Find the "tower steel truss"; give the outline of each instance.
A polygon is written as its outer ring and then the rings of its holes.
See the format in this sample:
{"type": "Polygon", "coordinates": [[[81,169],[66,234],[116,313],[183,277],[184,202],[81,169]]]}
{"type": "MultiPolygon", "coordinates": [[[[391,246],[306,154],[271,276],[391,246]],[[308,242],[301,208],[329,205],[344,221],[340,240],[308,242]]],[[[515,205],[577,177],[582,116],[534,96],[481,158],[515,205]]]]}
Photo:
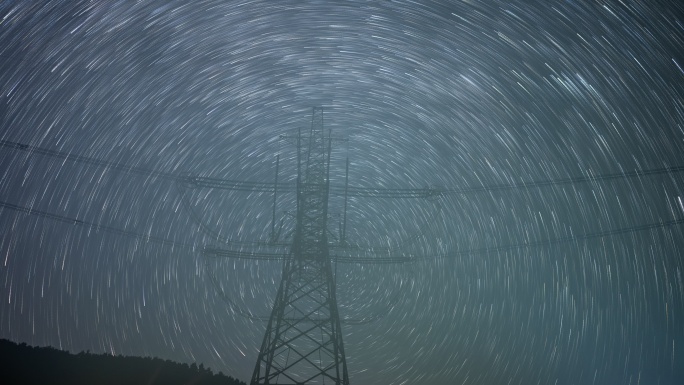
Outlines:
{"type": "Polygon", "coordinates": [[[323,124],[323,109],[314,107],[310,132],[304,137],[300,131],[297,137],[297,154],[298,170],[296,196],[297,207],[294,238],[288,258],[284,262],[281,280],[250,384],[349,384],[347,368],[337,304],[335,278],[333,274],[327,236],[327,229],[330,157],[332,137],[325,135],[323,124]]]}

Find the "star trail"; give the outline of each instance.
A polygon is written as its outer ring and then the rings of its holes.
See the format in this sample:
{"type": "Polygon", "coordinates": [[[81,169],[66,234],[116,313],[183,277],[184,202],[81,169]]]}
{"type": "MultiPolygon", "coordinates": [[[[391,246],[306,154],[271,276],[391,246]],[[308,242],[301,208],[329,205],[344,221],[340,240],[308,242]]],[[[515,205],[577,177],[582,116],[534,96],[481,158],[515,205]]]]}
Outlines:
{"type": "Polygon", "coordinates": [[[329,233],[349,376],[351,384],[684,384],[684,23],[684,6],[675,1],[217,1],[10,1],[0,1],[0,337],[27,344],[118,355],[151,356],[205,366],[248,382],[253,371],[294,228],[298,128],[310,127],[312,107],[324,108],[324,125],[334,136],[330,167],[329,233]],[[274,222],[272,218],[277,158],[279,167],[274,222]],[[349,163],[348,202],[344,202],[346,159],[349,163]]]}

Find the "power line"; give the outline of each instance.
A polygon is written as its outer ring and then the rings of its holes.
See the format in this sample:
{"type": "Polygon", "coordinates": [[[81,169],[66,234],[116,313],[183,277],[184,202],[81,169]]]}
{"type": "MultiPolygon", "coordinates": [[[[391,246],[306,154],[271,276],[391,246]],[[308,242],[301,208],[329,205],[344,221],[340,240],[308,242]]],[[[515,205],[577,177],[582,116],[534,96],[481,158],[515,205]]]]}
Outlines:
{"type": "MultiPolygon", "coordinates": [[[[85,221],[13,204],[0,201],[0,208],[8,209],[26,214],[32,215],[57,221],[98,231],[102,231],[133,238],[149,242],[180,248],[194,250],[198,248],[196,244],[173,241],[168,239],[121,229],[114,227],[85,221]]],[[[208,247],[203,249],[203,255],[211,257],[217,257],[253,260],[281,261],[287,258],[287,253],[281,253],[249,252],[224,249],[210,248],[208,247]]],[[[414,261],[409,257],[376,257],[330,256],[331,260],[335,260],[341,263],[357,263],[380,264],[405,263],[414,261]]]]}
{"type": "MultiPolygon", "coordinates": [[[[573,236],[556,238],[532,242],[499,246],[468,249],[457,251],[451,253],[423,257],[410,255],[379,257],[360,257],[333,255],[330,259],[343,263],[395,264],[417,262],[427,260],[453,258],[468,255],[478,255],[554,245],[557,244],[575,242],[667,227],[684,223],[684,219],[678,219],[653,223],[573,236]]],[[[27,214],[50,219],[65,223],[134,238],[149,242],[176,247],[195,250],[198,245],[184,242],[179,242],[99,224],[37,210],[0,201],[0,207],[27,214]]],[[[202,252],[204,256],[254,260],[280,261],[287,258],[287,254],[281,253],[246,252],[242,251],[205,247],[202,252]]]]}
{"type": "Polygon", "coordinates": [[[684,171],[684,166],[676,166],[654,169],[627,171],[627,172],[598,175],[594,175],[557,179],[515,183],[459,188],[451,188],[437,191],[441,194],[461,194],[492,191],[499,191],[517,189],[525,189],[570,184],[618,179],[624,179],[651,175],[676,173],[684,171]]]}
{"type": "MultiPolygon", "coordinates": [[[[56,158],[105,168],[133,174],[156,177],[184,184],[198,188],[211,188],[235,191],[254,192],[274,192],[276,188],[275,183],[263,182],[239,181],[208,177],[180,175],[137,167],[115,162],[110,162],[93,158],[10,141],[0,140],[0,146],[12,149],[56,158]]],[[[417,189],[387,189],[354,187],[350,186],[348,196],[375,198],[425,198],[435,196],[438,191],[429,188],[417,189]]],[[[278,184],[278,191],[296,192],[296,186],[290,183],[278,184]]],[[[344,186],[331,186],[330,192],[340,195],[344,193],[344,186]]]]}
{"type": "MultiPolygon", "coordinates": [[[[421,188],[397,188],[393,189],[369,188],[348,186],[348,196],[371,198],[427,198],[447,195],[534,188],[629,178],[654,175],[679,173],[684,171],[684,166],[675,166],[655,169],[637,170],[615,173],[515,183],[456,188],[429,187],[421,188]]],[[[4,140],[0,140],[0,146],[13,149],[96,166],[134,174],[156,177],[181,183],[197,188],[211,188],[235,191],[254,192],[275,192],[275,183],[264,182],[240,181],[208,177],[179,175],[132,166],[38,147],[4,140]]],[[[296,185],[292,183],[278,184],[278,191],[291,192],[296,191],[296,185]]],[[[332,185],[329,192],[338,195],[344,195],[345,187],[332,185]]]]}
{"type": "Polygon", "coordinates": [[[558,244],[576,242],[608,237],[617,235],[661,228],[677,225],[684,223],[684,219],[673,220],[615,229],[598,232],[566,237],[555,238],[526,243],[504,245],[500,246],[467,249],[446,254],[438,255],[422,258],[415,258],[418,260],[446,259],[469,255],[478,255],[503,252],[531,248],[549,246],[558,244]]]}
{"type": "Polygon", "coordinates": [[[23,213],[53,220],[98,231],[103,231],[115,234],[133,238],[149,242],[186,249],[196,249],[196,245],[188,243],[174,241],[163,238],[135,232],[121,229],[115,227],[98,224],[77,219],[50,213],[47,212],[0,201],[0,207],[23,213]]]}
{"type": "Polygon", "coordinates": [[[34,154],[38,154],[55,158],[101,167],[107,169],[111,169],[127,173],[148,176],[152,176],[178,182],[185,182],[187,178],[177,175],[128,165],[120,163],[106,161],[79,155],[57,151],[19,143],[2,140],[0,140],[0,146],[17,150],[24,151],[34,154]]]}
{"type": "MultiPolygon", "coordinates": [[[[517,189],[523,189],[597,181],[676,173],[684,171],[684,166],[675,166],[656,169],[640,170],[618,173],[549,180],[461,188],[441,189],[369,189],[349,186],[349,195],[363,197],[407,198],[451,194],[460,194],[517,189]]],[[[196,186],[242,191],[273,192],[274,187],[273,183],[235,181],[212,178],[182,176],[174,174],[81,156],[4,140],[0,140],[0,146],[13,149],[135,174],[155,177],[196,186]]],[[[567,237],[535,242],[464,250],[446,255],[434,256],[428,258],[446,258],[463,255],[490,253],[583,240],[674,225],[681,224],[684,220],[676,220],[658,223],[588,234],[572,237],[567,237]]],[[[196,245],[182,243],[76,219],[19,206],[0,201],[0,207],[76,225],[117,234],[156,243],[194,249],[196,245]]],[[[236,251],[209,248],[204,251],[206,255],[246,259],[269,260],[281,260],[285,258],[283,254],[255,253],[243,253],[239,258],[236,251]]],[[[411,257],[361,257],[333,256],[338,262],[357,263],[404,263],[424,259],[411,257]]],[[[331,186],[331,190],[342,189],[344,187],[331,186]]],[[[294,187],[284,183],[283,188],[294,187]]],[[[258,241],[253,244],[263,244],[258,241]]]]}
{"type": "MultiPolygon", "coordinates": [[[[420,256],[406,255],[394,257],[390,256],[384,257],[363,257],[341,256],[331,256],[332,260],[343,263],[393,264],[419,262],[428,260],[456,258],[462,256],[488,254],[555,245],[557,244],[577,242],[629,233],[668,227],[684,223],[684,219],[673,220],[628,227],[609,230],[594,233],[590,233],[574,236],[555,238],[525,243],[460,250],[451,253],[429,256],[420,256]]],[[[283,254],[242,252],[242,251],[211,248],[205,248],[202,253],[206,256],[253,260],[281,260],[285,258],[283,254]]]]}

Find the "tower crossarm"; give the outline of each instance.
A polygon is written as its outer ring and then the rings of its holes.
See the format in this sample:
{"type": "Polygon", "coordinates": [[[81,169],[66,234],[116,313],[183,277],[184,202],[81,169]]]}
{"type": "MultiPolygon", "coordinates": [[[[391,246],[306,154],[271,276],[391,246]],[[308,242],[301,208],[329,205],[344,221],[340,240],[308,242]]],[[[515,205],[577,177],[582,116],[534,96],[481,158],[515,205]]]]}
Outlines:
{"type": "MultiPolygon", "coordinates": [[[[381,188],[348,186],[347,195],[352,197],[373,198],[388,198],[392,199],[411,198],[429,198],[443,195],[443,189],[436,187],[414,188],[381,188]]],[[[275,183],[261,182],[239,181],[208,177],[188,176],[181,180],[185,182],[187,186],[194,188],[204,188],[251,192],[273,192],[277,189],[275,183]]],[[[278,183],[277,190],[282,193],[291,193],[296,191],[296,184],[290,183],[278,183]]],[[[331,185],[329,188],[329,195],[342,196],[345,192],[345,186],[331,185]]]]}
{"type": "MultiPolygon", "coordinates": [[[[202,256],[213,258],[227,258],[249,260],[280,261],[292,258],[290,254],[283,252],[279,253],[275,252],[258,252],[207,247],[202,250],[202,256]]],[[[400,255],[396,256],[390,255],[344,255],[335,254],[327,256],[330,262],[349,264],[397,264],[412,263],[421,259],[412,255],[400,255]]]]}

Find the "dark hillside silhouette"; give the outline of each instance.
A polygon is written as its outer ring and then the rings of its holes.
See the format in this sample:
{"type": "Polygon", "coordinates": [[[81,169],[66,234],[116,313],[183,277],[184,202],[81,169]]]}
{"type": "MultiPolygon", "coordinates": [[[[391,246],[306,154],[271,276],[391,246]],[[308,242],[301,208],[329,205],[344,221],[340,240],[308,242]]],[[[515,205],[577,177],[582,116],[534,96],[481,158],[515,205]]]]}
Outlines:
{"type": "Polygon", "coordinates": [[[115,384],[147,384],[240,385],[246,385],[242,382],[222,374],[214,374],[209,370],[195,364],[189,365],[156,358],[148,358],[101,355],[86,353],[72,354],[49,347],[31,347],[24,344],[19,344],[6,340],[0,340],[0,384],[68,384],[72,385],[115,384]]]}

